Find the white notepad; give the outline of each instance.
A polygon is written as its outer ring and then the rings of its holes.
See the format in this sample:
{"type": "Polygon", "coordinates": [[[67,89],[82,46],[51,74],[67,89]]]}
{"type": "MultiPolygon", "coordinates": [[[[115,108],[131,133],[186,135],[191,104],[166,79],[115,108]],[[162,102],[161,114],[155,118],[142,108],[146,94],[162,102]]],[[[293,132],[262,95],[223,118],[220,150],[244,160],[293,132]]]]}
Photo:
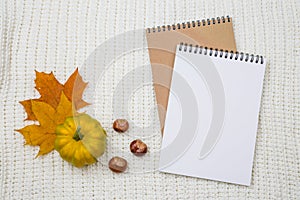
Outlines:
{"type": "Polygon", "coordinates": [[[234,53],[219,51],[200,47],[196,47],[180,44],[177,47],[171,86],[160,157],[159,170],[163,172],[172,173],[220,181],[244,185],[250,185],[252,170],[256,137],[260,104],[262,92],[265,67],[266,62],[263,57],[239,53],[234,53]]]}

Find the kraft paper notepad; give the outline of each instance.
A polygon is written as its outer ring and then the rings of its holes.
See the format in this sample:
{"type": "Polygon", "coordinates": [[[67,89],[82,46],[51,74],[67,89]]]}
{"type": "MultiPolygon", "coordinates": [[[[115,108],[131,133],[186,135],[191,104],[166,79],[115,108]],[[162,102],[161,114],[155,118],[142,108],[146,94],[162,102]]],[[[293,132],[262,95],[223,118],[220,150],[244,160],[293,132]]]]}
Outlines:
{"type": "Polygon", "coordinates": [[[150,28],[146,29],[146,35],[148,44],[149,54],[152,70],[154,86],[158,108],[161,127],[163,131],[165,117],[168,101],[170,84],[172,75],[172,71],[175,55],[176,45],[182,42],[222,49],[236,51],[236,47],[232,23],[232,19],[229,17],[214,18],[205,20],[199,20],[190,22],[174,24],[174,25],[159,26],[155,28],[150,28]]]}
{"type": "Polygon", "coordinates": [[[262,56],[257,56],[241,53],[235,53],[204,48],[187,45],[178,45],[171,84],[170,93],[159,164],[160,171],[238,184],[245,185],[250,185],[259,113],[266,62],[262,56]]]}

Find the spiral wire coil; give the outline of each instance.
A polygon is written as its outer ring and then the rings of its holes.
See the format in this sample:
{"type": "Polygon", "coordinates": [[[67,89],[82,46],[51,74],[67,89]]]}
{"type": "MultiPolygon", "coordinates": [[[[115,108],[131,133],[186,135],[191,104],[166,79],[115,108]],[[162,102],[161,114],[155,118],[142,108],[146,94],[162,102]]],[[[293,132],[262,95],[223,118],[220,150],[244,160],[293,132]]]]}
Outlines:
{"type": "Polygon", "coordinates": [[[147,28],[147,32],[150,33],[170,31],[178,29],[183,29],[190,28],[198,26],[209,26],[212,24],[217,24],[224,23],[232,21],[231,20],[229,16],[224,17],[224,16],[215,18],[199,20],[188,22],[186,22],[169,25],[164,25],[151,28],[147,28]]]}
{"type": "Polygon", "coordinates": [[[262,56],[251,54],[240,52],[236,52],[220,49],[220,50],[216,48],[216,49],[205,47],[197,45],[194,46],[191,44],[188,45],[187,43],[184,44],[180,42],[179,51],[182,51],[197,54],[201,54],[211,56],[224,58],[228,59],[241,60],[239,61],[249,62],[254,63],[252,62],[263,64],[264,62],[263,56],[262,56]]]}

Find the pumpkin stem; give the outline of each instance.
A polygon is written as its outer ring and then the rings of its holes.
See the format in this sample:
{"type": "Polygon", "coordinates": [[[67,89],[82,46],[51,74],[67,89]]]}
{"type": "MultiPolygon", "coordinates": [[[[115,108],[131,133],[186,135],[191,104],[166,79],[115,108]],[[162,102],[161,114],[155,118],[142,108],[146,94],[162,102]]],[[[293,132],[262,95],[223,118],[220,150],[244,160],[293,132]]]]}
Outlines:
{"type": "Polygon", "coordinates": [[[81,128],[82,127],[78,126],[74,135],[73,134],[73,139],[77,141],[81,140],[82,139],[84,135],[80,134],[82,133],[80,132],[81,128]]]}

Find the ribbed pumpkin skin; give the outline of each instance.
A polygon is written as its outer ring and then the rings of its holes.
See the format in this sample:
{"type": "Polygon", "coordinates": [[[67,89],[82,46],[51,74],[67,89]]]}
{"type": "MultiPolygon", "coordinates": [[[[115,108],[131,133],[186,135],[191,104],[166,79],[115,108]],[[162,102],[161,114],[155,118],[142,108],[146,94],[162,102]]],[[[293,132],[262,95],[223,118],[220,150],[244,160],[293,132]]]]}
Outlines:
{"type": "Polygon", "coordinates": [[[68,117],[63,124],[56,126],[56,133],[55,148],[60,154],[63,159],[77,167],[84,167],[82,166],[95,163],[97,160],[96,158],[100,157],[104,152],[106,148],[106,133],[99,122],[95,119],[86,114],[80,114],[73,117],[68,117]]]}

